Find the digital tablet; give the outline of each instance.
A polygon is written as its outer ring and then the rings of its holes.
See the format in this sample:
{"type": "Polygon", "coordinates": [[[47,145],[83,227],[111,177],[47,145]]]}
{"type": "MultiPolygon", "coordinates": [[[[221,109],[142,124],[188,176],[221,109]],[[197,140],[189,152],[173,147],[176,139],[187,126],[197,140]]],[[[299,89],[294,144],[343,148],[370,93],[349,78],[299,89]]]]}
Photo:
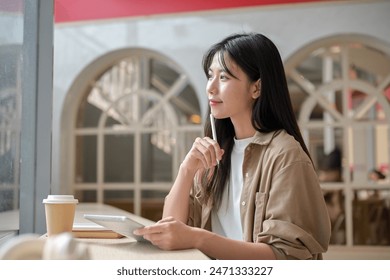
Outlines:
{"type": "Polygon", "coordinates": [[[95,223],[124,236],[132,238],[138,241],[147,241],[142,236],[134,235],[133,232],[136,229],[145,227],[143,225],[133,220],[126,216],[118,215],[104,215],[88,214],[84,214],[84,218],[95,223]]]}

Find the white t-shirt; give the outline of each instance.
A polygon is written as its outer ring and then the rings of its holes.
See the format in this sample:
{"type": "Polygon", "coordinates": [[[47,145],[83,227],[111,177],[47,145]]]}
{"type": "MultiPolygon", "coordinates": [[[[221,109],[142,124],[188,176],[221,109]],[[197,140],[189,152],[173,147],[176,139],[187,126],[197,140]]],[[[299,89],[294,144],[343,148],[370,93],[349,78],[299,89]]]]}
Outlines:
{"type": "Polygon", "coordinates": [[[243,183],[242,164],[243,166],[244,152],[246,147],[254,139],[253,137],[239,140],[234,139],[234,145],[231,156],[231,164],[230,177],[223,193],[220,208],[215,211],[213,210],[211,214],[212,231],[218,234],[232,239],[243,240],[240,213],[240,200],[243,183]]]}

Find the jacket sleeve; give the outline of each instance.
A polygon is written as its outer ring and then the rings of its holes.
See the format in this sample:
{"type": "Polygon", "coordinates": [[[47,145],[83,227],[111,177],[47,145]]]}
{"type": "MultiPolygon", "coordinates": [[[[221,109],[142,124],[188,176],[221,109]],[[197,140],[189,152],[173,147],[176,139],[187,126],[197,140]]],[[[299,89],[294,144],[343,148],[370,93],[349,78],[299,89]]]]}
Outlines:
{"type": "Polygon", "coordinates": [[[322,259],[322,253],[327,251],[330,238],[330,221],[321,188],[320,187],[317,175],[310,161],[306,160],[295,160],[282,167],[273,177],[266,204],[266,210],[261,232],[257,236],[257,242],[263,242],[270,245],[278,259],[322,259]]]}
{"type": "Polygon", "coordinates": [[[200,193],[201,187],[200,185],[199,174],[197,174],[194,179],[193,185],[191,189],[189,200],[189,211],[187,225],[194,227],[201,227],[201,220],[202,206],[199,200],[200,193]]]}

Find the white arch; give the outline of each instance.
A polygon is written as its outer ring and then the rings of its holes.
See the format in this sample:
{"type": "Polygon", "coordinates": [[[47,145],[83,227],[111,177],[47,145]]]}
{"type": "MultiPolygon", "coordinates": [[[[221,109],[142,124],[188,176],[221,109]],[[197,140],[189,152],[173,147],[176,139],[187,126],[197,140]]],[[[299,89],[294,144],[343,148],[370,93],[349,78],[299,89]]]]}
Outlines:
{"type": "MultiPolygon", "coordinates": [[[[368,55],[378,52],[383,54],[390,59],[390,46],[374,37],[356,34],[340,34],[318,40],[307,45],[291,56],[285,63],[286,75],[302,89],[307,95],[303,101],[299,114],[298,121],[305,137],[305,142],[309,142],[308,134],[311,129],[339,128],[343,130],[342,137],[343,152],[345,161],[343,182],[335,183],[322,183],[323,189],[339,189],[344,191],[345,197],[346,231],[346,244],[350,247],[353,243],[353,234],[352,209],[353,191],[362,188],[367,187],[368,182],[357,182],[350,179],[349,170],[351,154],[349,145],[353,140],[354,129],[364,127],[376,127],[380,125],[387,125],[387,146],[390,147],[390,134],[389,130],[390,118],[390,103],[384,95],[384,90],[390,86],[390,71],[386,74],[378,85],[373,85],[363,80],[351,80],[348,71],[350,67],[349,54],[349,44],[358,44],[369,47],[368,55]],[[314,53],[325,53],[327,47],[336,46],[340,47],[340,57],[341,77],[336,79],[331,79],[323,82],[317,85],[304,77],[297,69],[301,63],[314,53]],[[364,101],[350,114],[348,114],[349,109],[347,105],[348,90],[357,90],[363,92],[367,95],[364,101]],[[380,104],[384,113],[384,120],[362,120],[362,118],[373,105],[380,104]],[[331,102],[325,98],[325,93],[335,92],[340,91],[342,95],[342,108],[339,112],[331,102]],[[312,120],[311,115],[317,104],[320,105],[323,110],[330,117],[320,120],[312,120]]],[[[390,184],[378,186],[381,188],[390,190],[390,184]]],[[[359,147],[364,151],[367,147],[359,147]]],[[[362,62],[360,67],[366,67],[362,62]]],[[[390,148],[387,158],[390,158],[390,148]]]]}
{"type": "MultiPolygon", "coordinates": [[[[154,100],[158,100],[154,104],[142,117],[137,125],[139,129],[148,122],[148,119],[155,116],[156,111],[163,110],[168,118],[171,125],[170,129],[173,136],[177,135],[178,131],[189,130],[201,131],[200,125],[184,128],[180,128],[176,113],[170,102],[177,101],[172,99],[179,95],[186,86],[191,86],[189,79],[180,66],[168,58],[156,52],[144,49],[136,49],[123,49],[109,53],[96,60],[85,68],[72,85],[66,98],[64,104],[61,121],[61,140],[61,160],[60,164],[61,168],[61,184],[60,189],[64,192],[69,191],[74,182],[70,181],[75,178],[74,159],[75,140],[73,135],[83,135],[83,133],[96,135],[100,138],[107,130],[104,126],[108,111],[130,96],[138,95],[141,98],[151,97],[154,100]],[[174,83],[169,87],[165,86],[163,81],[150,77],[156,88],[164,92],[163,96],[154,90],[142,87],[136,88],[130,93],[121,96],[115,100],[109,100],[110,106],[104,110],[100,118],[99,124],[94,133],[94,128],[82,129],[74,128],[79,106],[82,101],[86,93],[90,91],[94,82],[98,80],[104,73],[114,65],[129,57],[133,57],[140,61],[141,64],[147,64],[147,60],[156,60],[174,70],[179,74],[174,83]]],[[[177,149],[173,149],[174,166],[178,165],[178,153],[177,149]]],[[[147,75],[141,66],[136,69],[140,75],[147,75]]],[[[140,201],[135,204],[137,215],[140,211],[140,201]]],[[[98,196],[99,201],[102,202],[102,190],[98,196]]],[[[157,129],[149,128],[143,131],[150,132],[157,129]]],[[[140,189],[137,195],[140,199],[140,189]]],[[[130,126],[127,130],[132,130],[130,126]]],[[[180,105],[185,106],[182,102],[180,105]]],[[[100,141],[98,145],[102,145],[100,141]]],[[[171,185],[167,183],[167,187],[171,185]]]]}

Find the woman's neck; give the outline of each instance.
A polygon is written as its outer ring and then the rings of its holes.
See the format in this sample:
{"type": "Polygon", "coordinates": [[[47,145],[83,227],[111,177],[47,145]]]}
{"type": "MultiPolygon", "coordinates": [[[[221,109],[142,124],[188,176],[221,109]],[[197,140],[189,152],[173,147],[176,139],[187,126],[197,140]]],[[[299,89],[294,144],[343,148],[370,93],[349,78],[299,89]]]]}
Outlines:
{"type": "Polygon", "coordinates": [[[240,139],[244,139],[252,137],[256,132],[256,130],[252,125],[250,118],[249,119],[243,120],[240,121],[231,119],[232,122],[234,127],[235,133],[235,138],[239,140],[240,139]]]}

